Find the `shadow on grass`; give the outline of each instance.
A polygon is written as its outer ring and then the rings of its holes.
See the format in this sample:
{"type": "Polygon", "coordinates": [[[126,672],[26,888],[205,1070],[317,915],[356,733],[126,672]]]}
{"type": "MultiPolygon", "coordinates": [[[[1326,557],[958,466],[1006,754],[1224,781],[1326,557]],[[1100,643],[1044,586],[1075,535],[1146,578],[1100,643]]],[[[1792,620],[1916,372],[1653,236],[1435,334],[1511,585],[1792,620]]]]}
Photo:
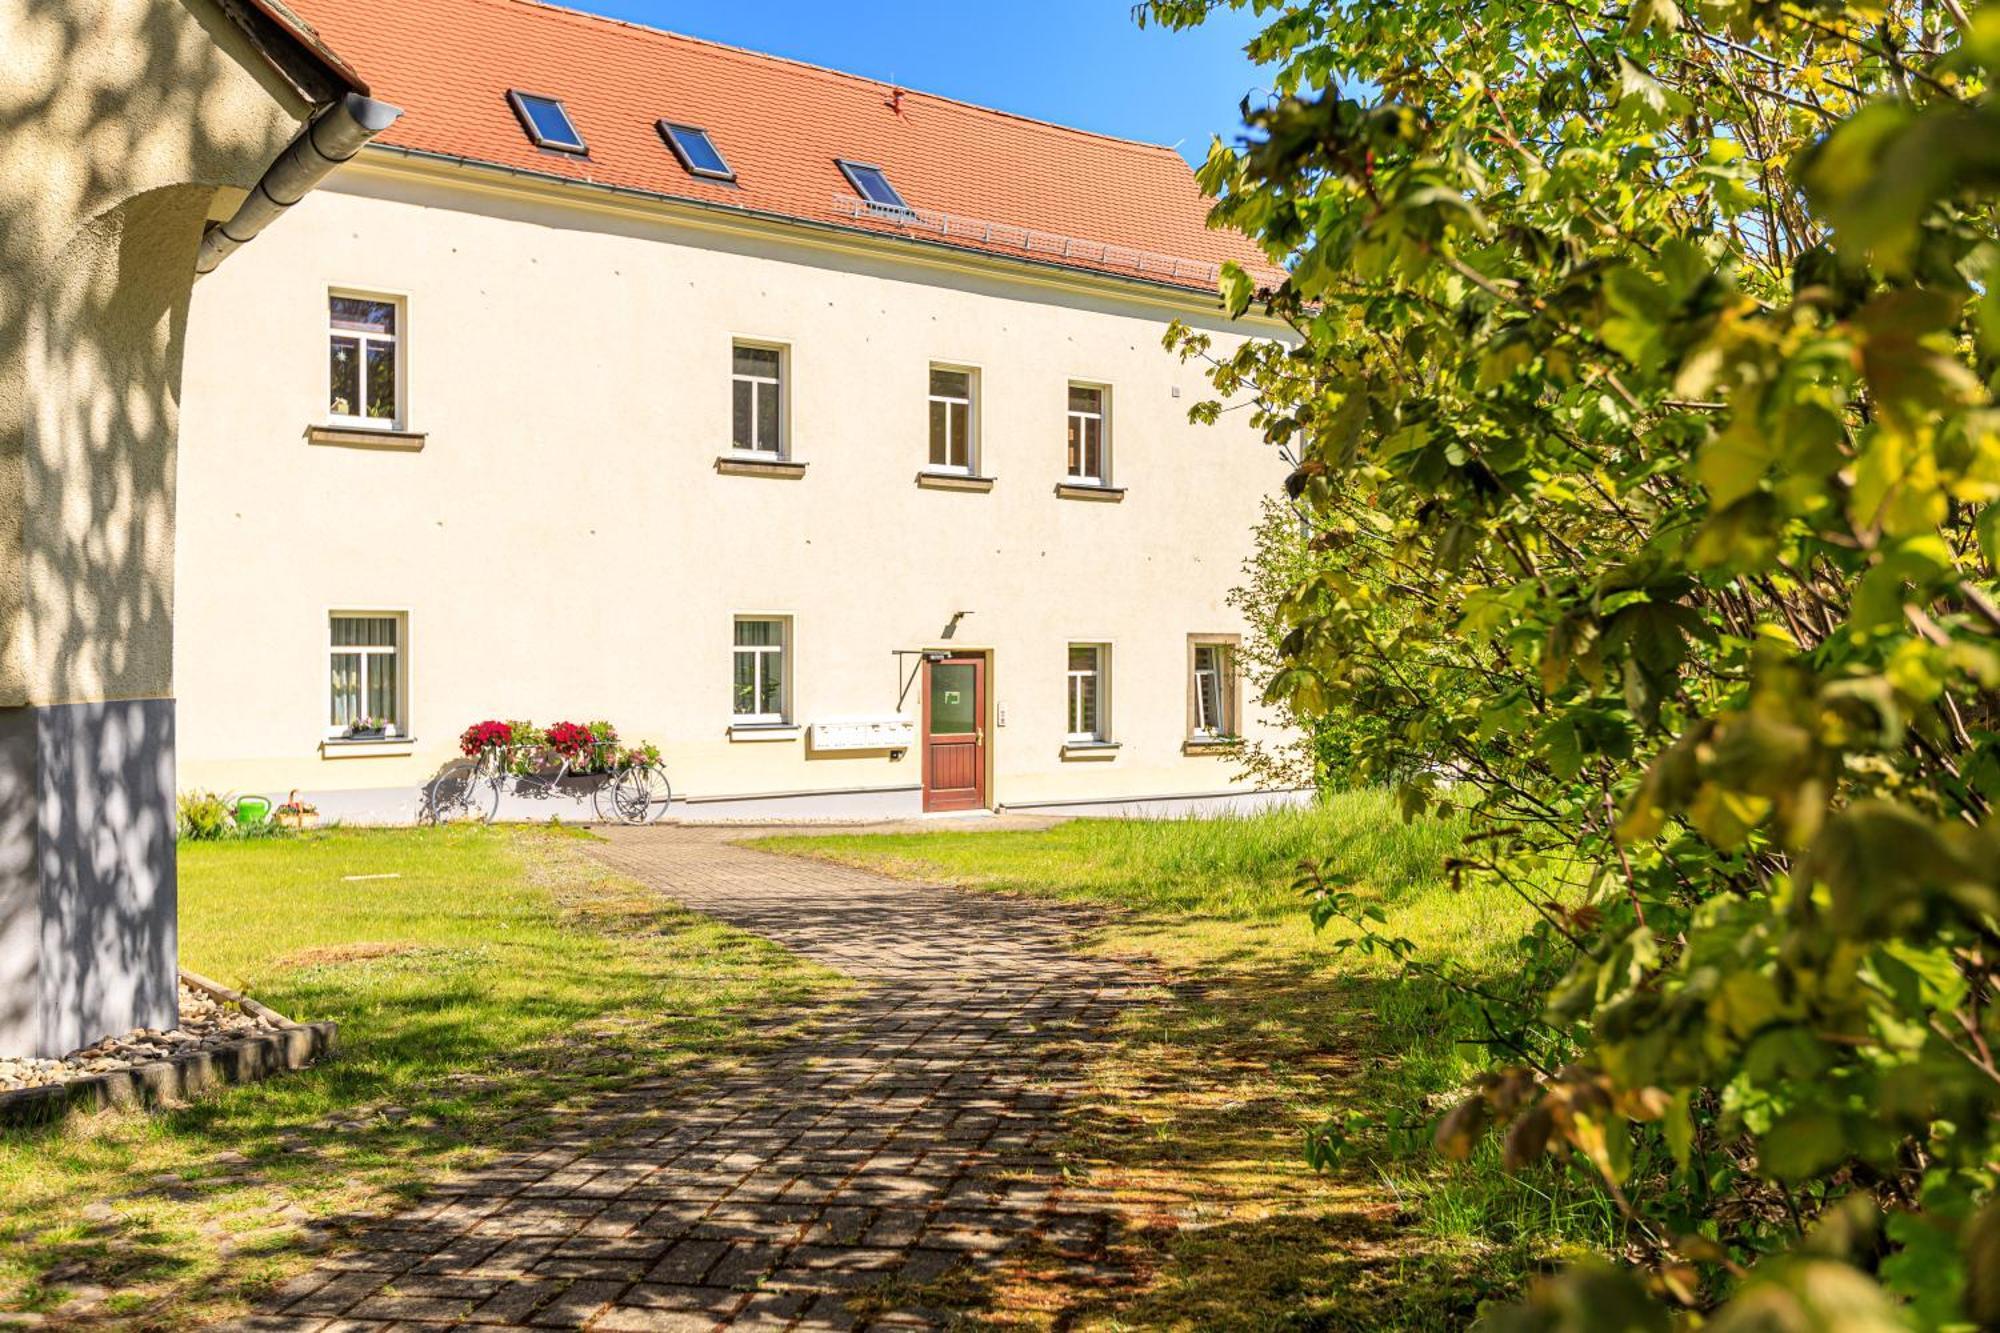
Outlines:
{"type": "Polygon", "coordinates": [[[766,945],[654,900],[645,910],[594,913],[589,927],[630,940],[650,936],[655,955],[510,956],[508,947],[427,949],[309,969],[286,980],[282,1001],[289,1011],[339,1020],[343,1051],[329,1063],[177,1108],[107,1113],[0,1133],[0,1164],[10,1201],[0,1228],[0,1270],[12,1290],[3,1307],[68,1322],[179,1328],[260,1303],[274,1285],[417,1197],[444,1174],[544,1138],[555,1127],[589,1127],[595,1101],[635,1080],[710,1072],[782,1043],[827,983],[766,945]]]}
{"type": "MultiPolygon", "coordinates": [[[[1257,967],[1209,966],[1167,980],[1108,1035],[1076,1052],[1090,1070],[1091,1092],[1066,1110],[1065,1198],[1098,1203],[1117,1220],[1094,1246],[1082,1249],[1037,1239],[988,1276],[961,1271],[918,1301],[985,1325],[1010,1328],[1457,1329],[1470,1326],[1481,1302],[1514,1294],[1545,1253],[1528,1248],[1533,1226],[1505,1227],[1506,1215],[1552,1202],[1579,1207],[1586,1194],[1552,1170],[1511,1182],[1491,1163],[1448,1165],[1431,1156],[1424,1100],[1449,1066],[1445,1028],[1412,1037],[1425,1015],[1393,980],[1331,976],[1310,962],[1275,967],[1267,954],[1257,967]],[[1316,1174],[1304,1159],[1305,1136],[1331,1117],[1417,1107],[1405,1132],[1361,1141],[1339,1168],[1316,1174]],[[1441,1227],[1408,1188],[1414,1180],[1455,1190],[1468,1213],[1441,1227]],[[1392,1028],[1376,1018],[1385,1009],[1399,1014],[1392,1028]]],[[[1450,1021],[1441,1004],[1431,1020],[1450,1021]]]]}

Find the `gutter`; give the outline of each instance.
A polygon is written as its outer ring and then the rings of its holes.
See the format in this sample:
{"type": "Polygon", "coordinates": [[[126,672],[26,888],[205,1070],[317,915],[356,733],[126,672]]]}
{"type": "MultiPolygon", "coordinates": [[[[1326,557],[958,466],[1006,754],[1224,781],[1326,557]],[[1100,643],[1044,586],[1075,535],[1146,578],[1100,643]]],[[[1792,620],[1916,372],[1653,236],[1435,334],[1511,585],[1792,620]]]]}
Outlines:
{"type": "Polygon", "coordinates": [[[370,150],[419,161],[611,195],[728,218],[743,219],[845,238],[864,238],[894,246],[909,245],[954,256],[982,258],[1006,266],[1023,266],[1073,278],[1081,277],[1187,297],[1209,297],[1219,305],[1220,295],[1216,288],[1204,288],[1110,270],[1087,267],[903,234],[712,202],[706,200],[523,168],[470,157],[384,143],[373,143],[370,150]]]}
{"type": "Polygon", "coordinates": [[[213,271],[234,250],[253,239],[335,169],[355,156],[362,146],[401,116],[402,109],[351,91],[309,122],[279,155],[230,219],[209,229],[202,240],[195,264],[196,279],[213,271]]]}

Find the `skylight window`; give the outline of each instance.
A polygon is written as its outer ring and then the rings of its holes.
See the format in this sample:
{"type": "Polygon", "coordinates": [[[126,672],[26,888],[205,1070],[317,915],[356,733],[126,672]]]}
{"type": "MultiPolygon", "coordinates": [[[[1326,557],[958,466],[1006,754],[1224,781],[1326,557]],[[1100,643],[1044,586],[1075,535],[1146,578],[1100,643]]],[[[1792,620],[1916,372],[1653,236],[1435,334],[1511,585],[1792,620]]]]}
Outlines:
{"type": "Polygon", "coordinates": [[[685,169],[692,175],[733,182],[735,175],[705,129],[661,121],[657,122],[659,131],[685,169]]]}
{"type": "Polygon", "coordinates": [[[877,209],[899,213],[914,212],[889,181],[882,168],[839,159],[839,166],[858,194],[877,209]]]}
{"type": "Polygon", "coordinates": [[[584,140],[573,124],[565,108],[559,99],[509,89],[508,100],[535,146],[565,152],[582,154],[588,151],[584,140]]]}

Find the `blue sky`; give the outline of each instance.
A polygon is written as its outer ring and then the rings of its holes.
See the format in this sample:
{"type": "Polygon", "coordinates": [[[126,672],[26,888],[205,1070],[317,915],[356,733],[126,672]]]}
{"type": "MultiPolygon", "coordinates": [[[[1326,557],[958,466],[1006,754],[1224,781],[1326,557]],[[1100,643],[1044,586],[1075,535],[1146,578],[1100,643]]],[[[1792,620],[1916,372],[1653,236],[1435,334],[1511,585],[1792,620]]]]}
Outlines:
{"type": "Polygon", "coordinates": [[[1128,0],[1019,0],[973,4],[958,0],[862,0],[831,4],[824,0],[564,0],[569,6],[813,63],[1103,133],[1174,145],[1194,163],[1204,158],[1212,134],[1233,142],[1241,128],[1238,108],[1245,94],[1269,84],[1242,51],[1257,24],[1237,12],[1221,14],[1203,28],[1183,33],[1137,29],[1128,0]]]}

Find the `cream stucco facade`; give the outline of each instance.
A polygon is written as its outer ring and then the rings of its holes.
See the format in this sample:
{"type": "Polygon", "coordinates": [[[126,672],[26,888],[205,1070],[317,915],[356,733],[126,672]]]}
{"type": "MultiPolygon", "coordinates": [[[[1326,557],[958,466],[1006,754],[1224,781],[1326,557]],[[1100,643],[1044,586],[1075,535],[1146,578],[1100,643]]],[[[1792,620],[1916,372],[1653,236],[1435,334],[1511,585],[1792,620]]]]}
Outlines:
{"type": "MultiPolygon", "coordinates": [[[[197,290],[187,336],[175,649],[182,788],[308,795],[330,816],[404,819],[467,725],[485,718],[612,719],[626,736],[656,740],[691,815],[913,813],[922,781],[921,749],[825,752],[812,743],[814,722],[920,714],[920,651],[985,654],[990,691],[987,804],[1010,807],[1247,793],[1229,750],[1189,746],[1191,637],[1242,633],[1229,604],[1260,503],[1284,472],[1238,410],[1211,428],[1186,419],[1207,381],[1160,345],[1170,319],[1241,337],[1202,294],[549,182],[369,149],[197,290]],[[328,416],[328,293],[393,298],[403,361],[398,435],[307,437],[328,416]],[[399,738],[368,744],[329,742],[329,615],[363,611],[399,617],[399,738]],[[731,451],[731,347],[737,339],[783,348],[790,476],[748,475],[717,466],[731,451]],[[732,620],[748,614],[788,620],[789,730],[732,731],[732,620]],[[928,372],[935,363],[976,371],[978,467],[990,490],[945,490],[917,484],[928,457],[928,372]],[[1108,388],[1113,497],[1063,498],[1067,390],[1074,381],[1108,388]],[[1108,747],[1065,750],[1068,645],[1108,645],[1108,747]]],[[[1238,681],[1240,733],[1267,729],[1248,688],[1238,681]]]]}

